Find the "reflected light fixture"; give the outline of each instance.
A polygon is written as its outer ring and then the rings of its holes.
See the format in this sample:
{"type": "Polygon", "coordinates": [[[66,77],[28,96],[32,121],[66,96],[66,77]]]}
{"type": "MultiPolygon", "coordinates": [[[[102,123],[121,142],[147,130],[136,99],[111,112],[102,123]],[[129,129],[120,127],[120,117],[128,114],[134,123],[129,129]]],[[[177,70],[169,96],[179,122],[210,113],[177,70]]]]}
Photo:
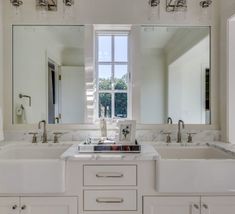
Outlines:
{"type": "Polygon", "coordinates": [[[18,7],[22,5],[23,3],[23,1],[19,0],[10,0],[11,4],[16,7],[18,7]]]}
{"type": "Polygon", "coordinates": [[[212,4],[212,0],[203,0],[205,1],[200,1],[200,6],[203,8],[207,8],[212,4]]]}
{"type": "Polygon", "coordinates": [[[160,0],[149,0],[149,5],[152,7],[156,7],[160,4],[160,0]]]}
{"type": "Polygon", "coordinates": [[[69,7],[73,5],[74,4],[74,0],[63,0],[64,4],[64,5],[69,7]]]}
{"type": "Polygon", "coordinates": [[[187,0],[166,0],[166,11],[169,12],[185,11],[187,10],[187,0]]]}

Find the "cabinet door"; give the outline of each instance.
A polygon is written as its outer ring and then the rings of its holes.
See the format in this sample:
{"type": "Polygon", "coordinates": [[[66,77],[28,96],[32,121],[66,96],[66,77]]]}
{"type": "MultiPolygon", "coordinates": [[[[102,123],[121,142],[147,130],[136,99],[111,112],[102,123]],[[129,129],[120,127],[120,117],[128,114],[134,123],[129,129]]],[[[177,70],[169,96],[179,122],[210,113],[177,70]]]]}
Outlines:
{"type": "Polygon", "coordinates": [[[20,202],[21,210],[21,214],[77,214],[77,198],[75,197],[21,197],[20,202]]]}
{"type": "Polygon", "coordinates": [[[19,198],[17,197],[0,197],[0,214],[18,214],[19,212],[19,198]]]}
{"type": "Polygon", "coordinates": [[[144,214],[200,214],[200,198],[198,197],[144,197],[144,214]]]}
{"type": "Polygon", "coordinates": [[[219,196],[217,197],[202,197],[201,204],[201,214],[234,214],[235,212],[235,198],[234,196],[230,196],[224,197],[219,196]]]}

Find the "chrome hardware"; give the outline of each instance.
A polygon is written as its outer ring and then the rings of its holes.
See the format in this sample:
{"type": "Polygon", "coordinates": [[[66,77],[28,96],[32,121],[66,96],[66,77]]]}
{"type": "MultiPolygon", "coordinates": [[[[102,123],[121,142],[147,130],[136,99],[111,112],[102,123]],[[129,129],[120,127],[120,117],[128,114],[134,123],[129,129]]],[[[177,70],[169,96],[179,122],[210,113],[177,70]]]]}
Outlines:
{"type": "Polygon", "coordinates": [[[47,143],[47,133],[46,126],[46,122],[47,121],[43,120],[39,122],[38,125],[38,129],[41,129],[41,123],[43,123],[43,130],[42,143],[47,143]]]}
{"type": "Polygon", "coordinates": [[[167,120],[167,124],[173,124],[173,121],[171,117],[168,117],[167,120]]]}
{"type": "Polygon", "coordinates": [[[195,133],[187,133],[188,135],[187,141],[188,143],[192,143],[193,139],[192,140],[192,135],[197,134],[195,133]]]}
{"type": "Polygon", "coordinates": [[[182,141],[181,125],[182,125],[182,129],[184,129],[185,126],[183,121],[181,120],[179,120],[178,123],[178,128],[177,139],[177,143],[181,143],[182,141]]]}
{"type": "Polygon", "coordinates": [[[60,136],[64,134],[61,132],[54,132],[53,135],[54,133],[54,138],[53,143],[59,143],[59,139],[58,141],[59,137],[62,137],[60,136]]]}
{"type": "Polygon", "coordinates": [[[57,11],[57,0],[36,0],[36,8],[39,9],[43,9],[47,11],[57,11]]]}
{"type": "Polygon", "coordinates": [[[204,1],[200,1],[200,6],[203,8],[207,8],[212,4],[212,0],[202,0],[204,1]]]}
{"type": "Polygon", "coordinates": [[[30,132],[27,134],[32,135],[33,135],[32,139],[32,143],[37,143],[37,134],[39,133],[35,132],[30,132]]]}
{"type": "Polygon", "coordinates": [[[185,11],[187,10],[187,0],[166,0],[166,11],[169,12],[185,11]]]}
{"type": "Polygon", "coordinates": [[[59,123],[60,118],[59,117],[55,117],[54,119],[56,124],[60,124],[59,123]]]}
{"type": "Polygon", "coordinates": [[[160,0],[149,0],[149,5],[152,7],[158,7],[156,6],[160,5],[160,0]]]}
{"type": "Polygon", "coordinates": [[[204,209],[208,209],[208,205],[207,204],[203,204],[202,206],[204,209]]]}
{"type": "Polygon", "coordinates": [[[10,0],[11,4],[16,7],[18,7],[22,5],[23,3],[23,1],[19,0],[10,0]]]}
{"type": "Polygon", "coordinates": [[[23,205],[21,208],[21,210],[25,210],[27,208],[26,205],[23,205]]]}
{"type": "Polygon", "coordinates": [[[64,5],[69,7],[73,5],[74,4],[74,0],[63,0],[64,4],[64,5]]]}
{"type": "Polygon", "coordinates": [[[13,205],[12,208],[12,210],[16,210],[18,206],[17,205],[13,205]]]}
{"type": "Polygon", "coordinates": [[[19,94],[19,98],[21,99],[24,98],[28,98],[29,100],[29,106],[31,106],[31,96],[22,94],[19,94]]]}
{"type": "Polygon", "coordinates": [[[124,201],[124,199],[122,198],[97,198],[96,201],[98,203],[123,203],[124,201]]]}
{"type": "Polygon", "coordinates": [[[167,132],[162,134],[166,135],[166,143],[171,143],[171,135],[170,137],[171,133],[172,132],[167,132]]]}
{"type": "Polygon", "coordinates": [[[199,210],[200,206],[197,204],[193,204],[193,207],[198,210],[199,210]]]}
{"type": "Polygon", "coordinates": [[[121,173],[97,173],[96,176],[98,178],[121,178],[125,176],[121,173]]]}

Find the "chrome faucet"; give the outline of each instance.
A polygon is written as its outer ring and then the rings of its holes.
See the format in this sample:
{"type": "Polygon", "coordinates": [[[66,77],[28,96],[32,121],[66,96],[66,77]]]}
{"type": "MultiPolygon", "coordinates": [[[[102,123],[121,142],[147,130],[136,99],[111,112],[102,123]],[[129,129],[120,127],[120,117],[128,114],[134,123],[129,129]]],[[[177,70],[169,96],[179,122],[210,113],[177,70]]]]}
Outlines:
{"type": "Polygon", "coordinates": [[[42,143],[47,143],[48,142],[47,139],[47,133],[46,126],[46,122],[47,121],[43,120],[39,122],[38,125],[38,129],[41,129],[41,125],[43,122],[43,132],[42,139],[42,143]]]}
{"type": "Polygon", "coordinates": [[[181,125],[182,125],[182,129],[184,129],[185,126],[183,121],[181,120],[179,120],[178,123],[178,128],[177,139],[177,143],[181,143],[182,141],[181,125]]]}
{"type": "Polygon", "coordinates": [[[173,124],[173,121],[171,117],[168,117],[167,120],[167,124],[173,124]]]}

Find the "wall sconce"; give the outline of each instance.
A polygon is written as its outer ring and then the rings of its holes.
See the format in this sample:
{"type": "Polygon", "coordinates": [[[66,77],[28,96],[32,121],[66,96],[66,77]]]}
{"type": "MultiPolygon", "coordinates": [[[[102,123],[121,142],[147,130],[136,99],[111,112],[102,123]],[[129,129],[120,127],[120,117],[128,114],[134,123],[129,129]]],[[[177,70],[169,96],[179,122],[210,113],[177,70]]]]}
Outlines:
{"type": "Polygon", "coordinates": [[[148,20],[151,20],[153,18],[158,18],[159,20],[160,16],[160,0],[149,0],[148,3],[149,5],[148,9],[149,7],[148,11],[149,9],[148,16],[148,20]]]}
{"type": "Polygon", "coordinates": [[[36,5],[37,9],[41,9],[39,10],[43,9],[49,11],[57,11],[57,0],[36,0],[36,5]]]}
{"type": "Polygon", "coordinates": [[[73,5],[74,4],[74,0],[63,0],[64,5],[69,7],[73,5]]]}
{"type": "Polygon", "coordinates": [[[156,7],[160,4],[160,0],[149,0],[149,5],[152,7],[156,7]]]}
{"type": "Polygon", "coordinates": [[[22,5],[23,3],[23,1],[19,0],[10,0],[11,4],[16,7],[18,7],[22,5]]]}
{"type": "Polygon", "coordinates": [[[203,8],[207,8],[212,4],[212,0],[203,0],[205,1],[200,1],[200,6],[203,8]]]}
{"type": "Polygon", "coordinates": [[[166,0],[166,11],[169,12],[185,11],[187,11],[187,0],[166,0]]]}

